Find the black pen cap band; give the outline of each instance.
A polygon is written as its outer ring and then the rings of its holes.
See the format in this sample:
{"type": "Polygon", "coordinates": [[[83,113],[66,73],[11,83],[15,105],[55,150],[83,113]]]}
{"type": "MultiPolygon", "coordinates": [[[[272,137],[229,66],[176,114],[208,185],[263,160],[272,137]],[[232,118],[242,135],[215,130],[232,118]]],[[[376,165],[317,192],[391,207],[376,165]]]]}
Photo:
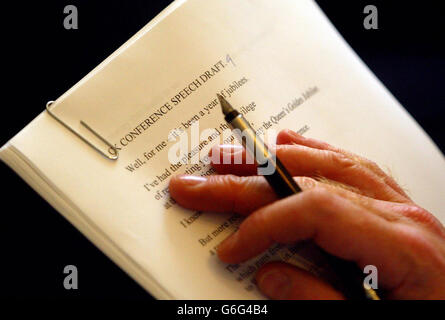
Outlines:
{"type": "Polygon", "coordinates": [[[225,115],[225,121],[229,123],[234,119],[240,115],[240,113],[236,110],[234,110],[229,113],[225,115]]]}

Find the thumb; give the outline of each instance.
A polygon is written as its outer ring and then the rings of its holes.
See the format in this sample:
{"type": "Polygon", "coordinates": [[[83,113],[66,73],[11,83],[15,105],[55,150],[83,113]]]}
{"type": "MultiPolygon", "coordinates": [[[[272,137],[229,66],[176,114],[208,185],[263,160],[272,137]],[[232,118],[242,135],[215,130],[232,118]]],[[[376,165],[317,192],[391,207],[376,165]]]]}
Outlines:
{"type": "Polygon", "coordinates": [[[263,266],[256,274],[256,281],[261,292],[271,299],[280,300],[335,300],[344,299],[341,293],[332,288],[330,285],[306,271],[282,262],[272,262],[263,266]]]}

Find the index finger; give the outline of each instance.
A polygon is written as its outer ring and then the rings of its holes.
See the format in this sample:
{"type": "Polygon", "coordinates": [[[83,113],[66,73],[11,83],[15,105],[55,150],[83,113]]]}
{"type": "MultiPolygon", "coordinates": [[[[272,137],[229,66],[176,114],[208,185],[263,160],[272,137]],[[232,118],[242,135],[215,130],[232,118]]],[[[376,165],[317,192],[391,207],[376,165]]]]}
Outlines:
{"type": "Polygon", "coordinates": [[[407,263],[403,264],[397,262],[406,260],[407,252],[396,247],[400,242],[404,232],[397,232],[395,225],[346,199],[322,189],[312,189],[273,203],[256,211],[244,220],[238,231],[220,244],[218,248],[218,254],[221,260],[228,263],[239,263],[247,260],[259,254],[276,242],[287,244],[304,240],[312,240],[319,246],[329,253],[346,260],[354,261],[360,265],[371,264],[386,272],[382,275],[382,281],[389,286],[395,286],[401,283],[408,273],[411,266],[407,263]]]}

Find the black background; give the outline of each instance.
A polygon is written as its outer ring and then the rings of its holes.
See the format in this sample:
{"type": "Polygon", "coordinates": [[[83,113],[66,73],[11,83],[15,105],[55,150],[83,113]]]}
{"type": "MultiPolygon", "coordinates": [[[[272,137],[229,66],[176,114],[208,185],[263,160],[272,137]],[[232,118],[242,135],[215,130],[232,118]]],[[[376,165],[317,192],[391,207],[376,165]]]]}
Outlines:
{"type": "MultiPolygon", "coordinates": [[[[122,0],[118,1],[60,1],[19,1],[1,5],[3,98],[0,140],[1,146],[43,110],[46,102],[61,95],[147,23],[171,1],[122,0]],[[65,30],[63,26],[63,8],[70,4],[76,5],[79,12],[79,30],[65,30]]],[[[23,298],[97,298],[148,299],[149,295],[97,249],[6,166],[0,163],[1,191],[1,243],[0,296],[23,298]],[[67,291],[63,287],[63,267],[69,264],[77,265],[79,272],[79,289],[67,291]]],[[[442,47],[444,24],[438,5],[440,1],[424,1],[411,5],[404,1],[345,1],[319,0],[319,4],[344,37],[370,68],[423,127],[441,149],[445,151],[444,116],[444,95],[445,55],[442,47]],[[363,26],[363,8],[368,4],[375,4],[379,11],[379,30],[365,30],[363,26]]]]}

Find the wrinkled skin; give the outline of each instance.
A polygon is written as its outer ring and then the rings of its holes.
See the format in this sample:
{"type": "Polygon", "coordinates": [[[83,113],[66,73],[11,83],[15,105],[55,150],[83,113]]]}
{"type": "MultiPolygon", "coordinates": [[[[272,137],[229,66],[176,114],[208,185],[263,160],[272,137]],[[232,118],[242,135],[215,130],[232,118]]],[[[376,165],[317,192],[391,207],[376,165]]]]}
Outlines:
{"type": "MultiPolygon", "coordinates": [[[[170,193],[179,204],[189,209],[218,212],[234,212],[246,216],[238,231],[221,243],[218,249],[218,258],[227,263],[240,263],[259,254],[275,243],[287,244],[310,239],[326,251],[338,257],[355,262],[361,268],[367,265],[375,265],[378,270],[379,287],[384,289],[389,299],[445,299],[445,229],[434,216],[414,203],[399,185],[373,162],[320,141],[303,137],[289,130],[283,130],[277,137],[276,154],[297,181],[304,192],[278,200],[264,178],[256,175],[257,171],[255,164],[246,164],[247,155],[241,147],[227,146],[218,146],[212,149],[212,159],[242,153],[243,164],[222,164],[212,163],[219,174],[205,178],[183,175],[173,177],[170,182],[170,193]]],[[[279,262],[265,264],[256,274],[257,285],[264,294],[273,299],[343,299],[342,294],[312,275],[291,265],[279,262]]]]}

